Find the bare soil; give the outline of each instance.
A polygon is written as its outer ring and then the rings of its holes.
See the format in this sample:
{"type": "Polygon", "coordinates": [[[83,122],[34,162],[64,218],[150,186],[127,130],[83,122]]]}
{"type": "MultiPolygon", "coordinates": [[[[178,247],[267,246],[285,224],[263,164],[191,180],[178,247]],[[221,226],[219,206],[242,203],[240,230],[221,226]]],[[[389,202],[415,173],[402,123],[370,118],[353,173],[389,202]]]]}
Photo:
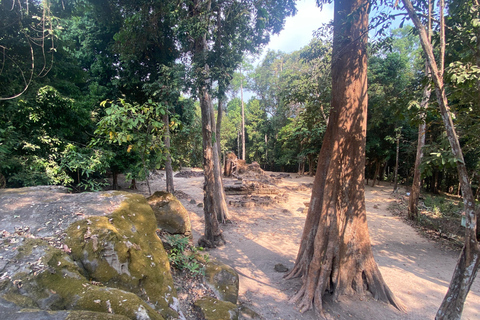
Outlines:
{"type": "MultiPolygon", "coordinates": [[[[223,247],[209,251],[210,255],[219,259],[235,268],[240,276],[239,302],[253,310],[267,320],[274,319],[319,319],[313,310],[303,313],[298,312],[293,304],[289,303],[289,298],[301,287],[301,279],[283,280],[284,273],[275,271],[275,265],[280,264],[292,269],[296,257],[306,214],[305,206],[310,200],[312,177],[283,174],[281,178],[276,179],[276,186],[286,192],[285,201],[275,201],[268,205],[254,206],[229,206],[229,223],[221,226],[227,243],[223,247]]],[[[393,319],[433,319],[447,290],[459,253],[457,248],[448,246],[424,236],[398,216],[391,213],[389,208],[397,200],[392,194],[393,187],[387,183],[374,187],[366,187],[366,207],[371,240],[375,257],[384,278],[389,287],[407,307],[407,312],[403,313],[386,304],[376,301],[371,297],[341,297],[339,301],[328,301],[326,305],[326,317],[330,319],[393,319]]],[[[180,195],[179,199],[190,212],[194,239],[196,240],[203,234],[204,224],[202,202],[204,177],[194,177],[187,178],[174,177],[175,188],[180,195]]],[[[463,319],[471,320],[480,319],[480,280],[477,278],[471,289],[464,307],[463,319]]],[[[150,183],[153,191],[165,189],[165,181],[159,174],[150,183]]],[[[143,183],[139,183],[139,192],[145,192],[147,186],[143,183]]],[[[228,195],[227,202],[235,197],[228,195]]]]}

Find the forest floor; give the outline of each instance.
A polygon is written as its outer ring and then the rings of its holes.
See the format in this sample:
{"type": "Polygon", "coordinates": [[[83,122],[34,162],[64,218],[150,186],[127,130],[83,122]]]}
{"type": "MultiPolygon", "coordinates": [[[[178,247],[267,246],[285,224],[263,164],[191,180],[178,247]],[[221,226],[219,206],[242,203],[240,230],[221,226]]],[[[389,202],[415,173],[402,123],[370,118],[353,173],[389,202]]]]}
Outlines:
{"type": "MultiPolygon", "coordinates": [[[[227,245],[207,252],[212,256],[232,266],[240,274],[239,302],[253,310],[267,320],[318,319],[314,311],[298,312],[293,304],[289,303],[289,298],[301,287],[301,279],[285,280],[282,273],[275,271],[275,264],[282,264],[290,269],[293,267],[305,221],[305,204],[310,201],[311,188],[305,188],[313,183],[313,177],[292,175],[277,180],[276,186],[287,193],[286,201],[259,207],[241,207],[229,206],[230,223],[221,226],[227,245]]],[[[406,223],[402,217],[394,214],[388,210],[407,193],[402,189],[393,197],[391,184],[383,183],[374,187],[366,187],[366,204],[369,229],[374,255],[386,283],[407,308],[407,312],[403,313],[384,303],[376,301],[371,297],[341,297],[338,302],[327,301],[325,308],[327,319],[381,319],[433,319],[447,290],[459,253],[458,248],[432,239],[423,235],[419,230],[406,223]]],[[[192,228],[195,242],[203,233],[204,225],[203,208],[197,204],[203,202],[203,177],[192,177],[188,178],[173,178],[178,198],[191,213],[192,228]]],[[[462,319],[471,320],[480,319],[480,280],[476,278],[466,301],[462,319]]],[[[151,181],[152,192],[165,189],[165,179],[160,176],[155,176],[151,181]]],[[[142,182],[139,186],[139,192],[145,193],[146,185],[142,182]]],[[[232,197],[227,196],[227,204],[232,197]]]]}

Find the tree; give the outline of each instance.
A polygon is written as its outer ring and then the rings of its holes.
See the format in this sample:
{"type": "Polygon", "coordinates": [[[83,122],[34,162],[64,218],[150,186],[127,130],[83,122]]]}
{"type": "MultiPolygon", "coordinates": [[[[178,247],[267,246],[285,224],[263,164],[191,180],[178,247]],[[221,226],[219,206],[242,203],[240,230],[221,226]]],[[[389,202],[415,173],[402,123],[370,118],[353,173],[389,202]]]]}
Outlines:
{"type": "Polygon", "coordinates": [[[96,143],[102,143],[102,138],[109,143],[115,143],[119,145],[126,145],[127,152],[136,151],[140,156],[142,170],[138,170],[139,176],[146,179],[149,194],[151,194],[151,190],[148,178],[149,174],[149,169],[155,166],[157,162],[154,156],[162,156],[163,152],[164,116],[167,112],[165,107],[159,103],[156,103],[150,100],[142,105],[128,103],[124,100],[120,99],[118,104],[107,101],[102,102],[102,106],[106,106],[106,116],[101,119],[98,123],[98,127],[95,133],[101,137],[96,143]]]}
{"type": "Polygon", "coordinates": [[[443,77],[444,65],[444,57],[443,57],[445,45],[444,30],[444,2],[440,1],[440,51],[439,65],[437,65],[432,44],[429,40],[427,32],[424,26],[418,16],[412,4],[409,0],[402,0],[405,7],[419,34],[422,46],[435,86],[435,91],[439,108],[444,124],[452,152],[455,158],[463,197],[466,221],[465,236],[465,243],[459,258],[447,293],[436,315],[436,320],[445,319],[460,319],[463,309],[464,302],[471,286],[475,278],[480,265],[480,245],[477,239],[477,214],[476,205],[472,190],[469,181],[468,174],[464,159],[463,154],[453,122],[446,94],[443,77]]]}
{"type": "Polygon", "coordinates": [[[197,96],[200,101],[202,120],[202,134],[203,138],[205,187],[204,199],[205,235],[198,241],[208,247],[214,247],[224,242],[215,213],[215,195],[217,191],[215,186],[214,153],[218,151],[214,142],[215,129],[212,96],[212,82],[223,77],[216,77],[216,71],[224,72],[225,68],[217,68],[218,60],[225,59],[234,71],[241,62],[245,52],[254,52],[260,46],[268,42],[270,32],[278,33],[283,26],[285,17],[295,12],[294,2],[290,0],[278,1],[274,3],[261,1],[257,2],[251,1],[239,2],[194,0],[187,5],[186,19],[179,25],[179,29],[185,49],[191,55],[194,74],[194,85],[197,96]],[[221,27],[225,31],[221,33],[221,42],[215,41],[217,34],[216,29],[221,27]]]}
{"type": "MultiPolygon", "coordinates": [[[[425,145],[426,125],[425,114],[421,114],[420,125],[419,123],[418,130],[417,149],[414,168],[414,177],[408,203],[408,217],[413,220],[413,219],[418,218],[418,203],[420,195],[421,181],[421,172],[420,167],[423,156],[423,149],[425,145]]],[[[431,94],[431,84],[428,65],[425,62],[425,74],[429,81],[424,87],[422,99],[420,106],[420,111],[426,112],[431,94]]],[[[428,7],[428,34],[430,42],[431,40],[431,32],[432,28],[431,24],[432,14],[432,2],[429,0],[428,7]]]]}
{"type": "Polygon", "coordinates": [[[334,6],[334,30],[332,64],[332,87],[336,90],[332,93],[331,108],[328,126],[319,156],[311,199],[299,250],[294,268],[287,274],[287,278],[302,277],[303,285],[292,300],[297,302],[300,310],[304,311],[314,307],[318,313],[323,313],[323,297],[328,291],[335,299],[344,294],[355,294],[362,295],[367,290],[371,292],[375,298],[392,304],[399,309],[404,309],[385,283],[373,257],[366,219],[364,188],[365,145],[367,100],[367,65],[368,1],[360,0],[336,0],[334,6]]]}

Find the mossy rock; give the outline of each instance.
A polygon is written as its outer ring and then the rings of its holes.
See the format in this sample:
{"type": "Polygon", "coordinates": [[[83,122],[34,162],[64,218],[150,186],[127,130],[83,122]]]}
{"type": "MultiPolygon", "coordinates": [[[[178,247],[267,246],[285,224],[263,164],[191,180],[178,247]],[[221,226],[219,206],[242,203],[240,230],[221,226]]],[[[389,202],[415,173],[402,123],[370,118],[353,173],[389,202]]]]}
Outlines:
{"type": "Polygon", "coordinates": [[[183,234],[186,236],[191,236],[191,224],[188,212],[182,204],[173,194],[161,191],[157,191],[147,199],[155,214],[158,227],[172,234],[183,234]]]}
{"type": "Polygon", "coordinates": [[[265,320],[263,317],[251,309],[245,306],[240,304],[238,307],[239,313],[239,319],[242,320],[265,320]]]}
{"type": "Polygon", "coordinates": [[[156,234],[156,226],[155,217],[151,207],[143,196],[124,192],[125,199],[113,213],[107,216],[93,216],[81,221],[73,223],[66,231],[67,235],[65,242],[70,248],[73,259],[82,265],[85,277],[101,283],[107,286],[131,292],[148,302],[166,318],[177,317],[177,313],[168,307],[176,293],[173,284],[168,258],[161,241],[156,234]]]}
{"type": "Polygon", "coordinates": [[[29,310],[39,309],[44,310],[78,310],[78,312],[72,312],[70,319],[82,319],[72,315],[82,315],[83,319],[122,319],[108,316],[110,314],[124,315],[124,319],[145,319],[164,320],[162,316],[144,301],[134,294],[123,290],[94,285],[81,274],[78,265],[64,252],[33,239],[28,239],[18,256],[25,259],[30,255],[37,257],[39,251],[43,253],[40,265],[44,267],[37,272],[16,274],[10,283],[3,288],[2,299],[29,310]],[[86,312],[87,311],[95,312],[95,314],[86,312]],[[88,318],[88,315],[96,316],[88,318]]]}
{"type": "Polygon", "coordinates": [[[218,300],[214,298],[210,297],[203,297],[196,301],[194,304],[199,310],[205,320],[238,320],[239,316],[239,312],[237,306],[230,302],[218,300]]]}
{"type": "Polygon", "coordinates": [[[228,301],[236,305],[238,299],[239,283],[239,277],[237,272],[231,267],[225,264],[215,260],[212,260],[207,263],[205,270],[205,280],[208,286],[214,291],[218,298],[224,301],[228,301]]]}

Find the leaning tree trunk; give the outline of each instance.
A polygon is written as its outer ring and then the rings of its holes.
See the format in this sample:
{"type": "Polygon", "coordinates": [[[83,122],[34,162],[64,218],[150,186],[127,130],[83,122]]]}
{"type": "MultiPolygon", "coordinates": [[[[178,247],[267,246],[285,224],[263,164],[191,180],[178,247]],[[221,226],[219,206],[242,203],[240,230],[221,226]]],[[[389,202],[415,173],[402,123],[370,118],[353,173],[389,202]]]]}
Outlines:
{"type": "MultiPolygon", "coordinates": [[[[228,218],[228,211],[225,194],[223,186],[221,170],[220,155],[220,137],[222,113],[221,110],[221,99],[219,99],[217,120],[216,131],[216,141],[213,147],[214,171],[215,186],[214,201],[214,206],[217,219],[220,223],[225,223],[228,218]]],[[[215,122],[214,115],[212,111],[212,124],[216,123],[215,122]]]]}
{"type": "Polygon", "coordinates": [[[174,190],[173,175],[173,171],[170,150],[170,139],[169,116],[167,111],[163,117],[163,119],[165,127],[165,132],[164,141],[166,152],[166,161],[165,165],[166,175],[166,191],[173,194],[174,190]]]}
{"type": "Polygon", "coordinates": [[[367,66],[368,0],[336,0],[335,4],[333,53],[332,66],[332,87],[336,88],[332,98],[329,122],[319,156],[311,199],[299,250],[294,268],[287,274],[287,278],[302,277],[303,285],[292,300],[298,304],[300,311],[305,311],[314,307],[318,313],[323,313],[323,299],[325,294],[332,294],[335,300],[341,295],[364,295],[367,290],[371,292],[375,298],[392,304],[400,309],[404,309],[385,283],[373,256],[366,219],[364,187],[364,178],[367,108],[367,66]]]}
{"type": "Polygon", "coordinates": [[[461,185],[466,220],[465,237],[465,243],[458,261],[447,293],[436,315],[436,320],[445,319],[460,319],[466,297],[475,278],[480,264],[480,246],[476,236],[477,213],[472,190],[470,185],[462,151],[456,134],[446,96],[443,80],[442,66],[438,69],[433,52],[433,47],[428,38],[426,30],[417,15],[410,0],[402,0],[409,15],[419,33],[421,44],[424,52],[427,58],[427,62],[431,72],[438,104],[444,123],[450,145],[454,156],[456,160],[457,170],[461,185]]]}

